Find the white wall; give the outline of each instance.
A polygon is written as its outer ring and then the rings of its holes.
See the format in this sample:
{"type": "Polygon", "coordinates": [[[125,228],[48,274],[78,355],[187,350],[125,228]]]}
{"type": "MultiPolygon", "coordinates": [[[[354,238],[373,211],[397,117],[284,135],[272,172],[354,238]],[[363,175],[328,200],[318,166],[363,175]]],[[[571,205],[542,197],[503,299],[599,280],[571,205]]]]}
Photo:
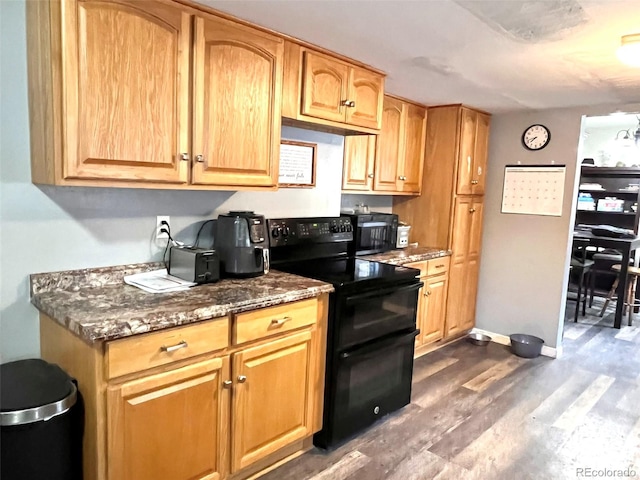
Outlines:
{"type": "Polygon", "coordinates": [[[638,104],[552,110],[496,115],[492,118],[484,212],[483,238],[476,320],[478,328],[502,334],[527,333],[542,337],[550,347],[556,347],[561,340],[568,275],[567,259],[575,213],[576,165],[584,156],[578,149],[583,115],[605,115],[618,109],[631,112],[638,111],[638,104]],[[504,169],[506,164],[548,164],[552,162],[567,165],[562,217],[500,214],[504,169]],[[545,149],[534,153],[521,146],[521,136],[525,128],[534,123],[542,123],[551,129],[551,141],[545,149]]]}
{"type": "Polygon", "coordinates": [[[0,1],[0,75],[0,203],[0,362],[39,355],[39,333],[36,309],[29,303],[28,277],[31,273],[143,262],[160,259],[162,249],[152,241],[156,215],[171,215],[172,230],[179,240],[192,241],[199,223],[232,209],[251,209],[268,217],[339,215],[343,146],[343,136],[283,127],[283,137],[298,140],[318,143],[317,187],[313,189],[282,189],[276,192],[217,192],[35,186],[30,182],[25,23],[24,1],[0,1]]]}

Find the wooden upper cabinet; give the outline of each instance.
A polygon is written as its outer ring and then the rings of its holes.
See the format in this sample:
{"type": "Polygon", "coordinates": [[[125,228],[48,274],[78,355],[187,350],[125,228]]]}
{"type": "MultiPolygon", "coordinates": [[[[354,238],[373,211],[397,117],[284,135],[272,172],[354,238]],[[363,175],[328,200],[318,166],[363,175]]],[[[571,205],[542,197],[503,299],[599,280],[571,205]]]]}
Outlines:
{"type": "Polygon", "coordinates": [[[195,18],[194,66],[193,170],[192,183],[197,184],[224,185],[275,186],[277,182],[279,155],[283,54],[283,39],[222,19],[207,16],[195,18]]]}
{"type": "Polygon", "coordinates": [[[229,379],[229,357],[223,357],[111,386],[107,389],[108,425],[108,480],[156,480],[161,478],[181,479],[218,480],[224,477],[227,469],[228,435],[229,390],[222,387],[224,381],[229,379]]]}
{"type": "Polygon", "coordinates": [[[339,122],[345,122],[345,107],[343,103],[347,100],[349,75],[349,67],[343,63],[326,56],[309,51],[305,51],[303,57],[303,71],[302,114],[339,122]]]}
{"type": "Polygon", "coordinates": [[[376,141],[376,135],[355,135],[345,137],[343,169],[343,177],[342,190],[351,190],[370,191],[373,187],[376,141]]]}
{"type": "Polygon", "coordinates": [[[313,124],[317,124],[332,128],[337,132],[356,131],[366,133],[378,133],[381,127],[382,105],[384,93],[384,74],[355,64],[349,63],[348,59],[341,59],[306,47],[294,42],[288,41],[285,46],[284,98],[282,112],[284,117],[313,124]]]}
{"type": "Polygon", "coordinates": [[[407,104],[406,110],[405,139],[405,150],[402,174],[404,178],[402,186],[402,191],[412,193],[420,193],[421,189],[425,150],[427,112],[426,108],[411,104],[407,104]]]}
{"type": "Polygon", "coordinates": [[[180,154],[188,151],[188,122],[190,33],[190,16],[178,6],[147,1],[126,2],[106,1],[61,1],[62,29],[63,100],[64,124],[62,177],[66,179],[109,179],[130,181],[184,183],[188,181],[188,162],[180,161],[180,154]]]}
{"type": "Polygon", "coordinates": [[[405,128],[405,105],[402,101],[389,97],[385,97],[383,106],[382,129],[377,142],[374,184],[374,190],[381,191],[388,191],[392,192],[400,190],[400,183],[399,173],[404,153],[404,148],[403,135],[405,128]]]}
{"type": "Polygon", "coordinates": [[[346,123],[376,129],[380,129],[380,120],[382,116],[384,80],[380,75],[358,67],[351,67],[349,78],[349,91],[347,97],[349,102],[353,102],[346,107],[346,123]]]}
{"type": "Polygon", "coordinates": [[[343,170],[343,191],[367,191],[388,194],[419,194],[421,190],[425,151],[427,108],[389,96],[384,96],[382,119],[382,130],[378,136],[373,136],[368,140],[359,136],[346,137],[343,170]],[[375,158],[371,157],[372,149],[375,145],[375,158]],[[373,182],[368,181],[373,177],[373,182]]]}
{"type": "Polygon", "coordinates": [[[485,114],[462,107],[460,118],[460,150],[458,164],[457,194],[483,194],[484,190],[488,149],[489,122],[490,117],[485,114]]]}

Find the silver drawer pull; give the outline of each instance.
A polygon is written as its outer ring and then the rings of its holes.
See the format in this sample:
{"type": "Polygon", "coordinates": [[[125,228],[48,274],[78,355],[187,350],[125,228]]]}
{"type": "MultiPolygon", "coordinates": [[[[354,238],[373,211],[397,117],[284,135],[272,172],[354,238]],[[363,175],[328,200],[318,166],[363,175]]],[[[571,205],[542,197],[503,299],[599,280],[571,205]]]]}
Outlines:
{"type": "Polygon", "coordinates": [[[183,340],[178,343],[178,344],[170,346],[161,345],[160,350],[165,352],[170,353],[183,348],[187,348],[189,344],[185,341],[183,340]]]}
{"type": "Polygon", "coordinates": [[[247,379],[247,377],[243,375],[239,375],[237,378],[238,383],[245,383],[247,379]]]}
{"type": "Polygon", "coordinates": [[[478,180],[473,180],[472,179],[471,184],[476,185],[479,183],[478,180]]]}
{"type": "Polygon", "coordinates": [[[287,317],[289,316],[278,319],[272,319],[271,321],[271,325],[278,326],[282,325],[287,322],[291,320],[291,317],[287,317]]]}
{"type": "Polygon", "coordinates": [[[436,265],[435,268],[444,268],[445,265],[443,264],[438,264],[440,265],[436,265]]]}
{"type": "Polygon", "coordinates": [[[226,380],[224,381],[223,382],[223,388],[231,388],[231,387],[233,383],[231,380],[226,380]]]}

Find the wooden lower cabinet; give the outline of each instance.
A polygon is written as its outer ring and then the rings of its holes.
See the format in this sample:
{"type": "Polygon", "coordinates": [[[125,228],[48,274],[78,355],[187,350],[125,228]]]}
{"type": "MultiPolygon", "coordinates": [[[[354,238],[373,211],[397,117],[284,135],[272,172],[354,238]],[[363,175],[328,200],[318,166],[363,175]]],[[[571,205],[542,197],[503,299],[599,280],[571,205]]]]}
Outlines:
{"type": "Polygon", "coordinates": [[[483,199],[479,196],[459,196],[455,198],[453,227],[455,234],[453,238],[447,305],[447,311],[446,336],[453,336],[472,328],[475,324],[475,314],[479,265],[483,211],[483,199]]]}
{"type": "Polygon", "coordinates": [[[41,313],[41,358],[60,366],[77,380],[85,407],[85,434],[83,440],[84,480],[222,480],[229,477],[238,480],[254,476],[275,464],[310,448],[312,435],[322,427],[322,418],[328,297],[326,293],[318,297],[236,314],[231,316],[122,339],[89,345],[47,316],[41,313]],[[110,362],[117,362],[127,347],[133,368],[127,370],[110,368],[110,362]],[[284,316],[290,318],[291,330],[275,328],[259,329],[265,321],[273,325],[284,316]],[[248,325],[253,335],[244,335],[248,325]]]}
{"type": "Polygon", "coordinates": [[[233,355],[233,373],[232,434],[233,438],[232,453],[232,472],[235,472],[276,451],[294,441],[303,439],[312,433],[311,428],[313,409],[311,394],[308,388],[313,377],[312,350],[311,345],[312,335],[309,330],[267,344],[243,350],[233,355]]]}
{"type": "Polygon", "coordinates": [[[222,387],[223,380],[229,378],[229,360],[226,356],[116,385],[108,388],[108,471],[110,480],[134,480],[181,479],[216,480],[224,477],[226,460],[223,456],[228,442],[229,390],[222,387]]]}
{"type": "Polygon", "coordinates": [[[428,345],[443,339],[445,332],[445,320],[448,280],[449,257],[407,264],[406,266],[420,269],[421,273],[420,279],[425,284],[419,291],[416,323],[420,333],[416,339],[416,354],[422,354],[419,348],[428,345]]]}

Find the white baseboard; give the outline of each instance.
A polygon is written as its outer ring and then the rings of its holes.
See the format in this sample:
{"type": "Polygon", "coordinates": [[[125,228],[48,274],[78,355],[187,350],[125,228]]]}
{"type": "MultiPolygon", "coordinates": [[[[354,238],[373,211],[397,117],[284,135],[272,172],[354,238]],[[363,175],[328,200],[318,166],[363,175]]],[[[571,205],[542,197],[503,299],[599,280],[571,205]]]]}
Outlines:
{"type": "MultiPolygon", "coordinates": [[[[510,340],[509,336],[492,332],[477,328],[473,328],[470,332],[477,333],[487,335],[491,337],[493,342],[503,345],[510,345],[510,340]]],[[[541,351],[541,355],[553,358],[560,358],[562,351],[561,346],[557,348],[551,347],[544,344],[541,351]]]]}

